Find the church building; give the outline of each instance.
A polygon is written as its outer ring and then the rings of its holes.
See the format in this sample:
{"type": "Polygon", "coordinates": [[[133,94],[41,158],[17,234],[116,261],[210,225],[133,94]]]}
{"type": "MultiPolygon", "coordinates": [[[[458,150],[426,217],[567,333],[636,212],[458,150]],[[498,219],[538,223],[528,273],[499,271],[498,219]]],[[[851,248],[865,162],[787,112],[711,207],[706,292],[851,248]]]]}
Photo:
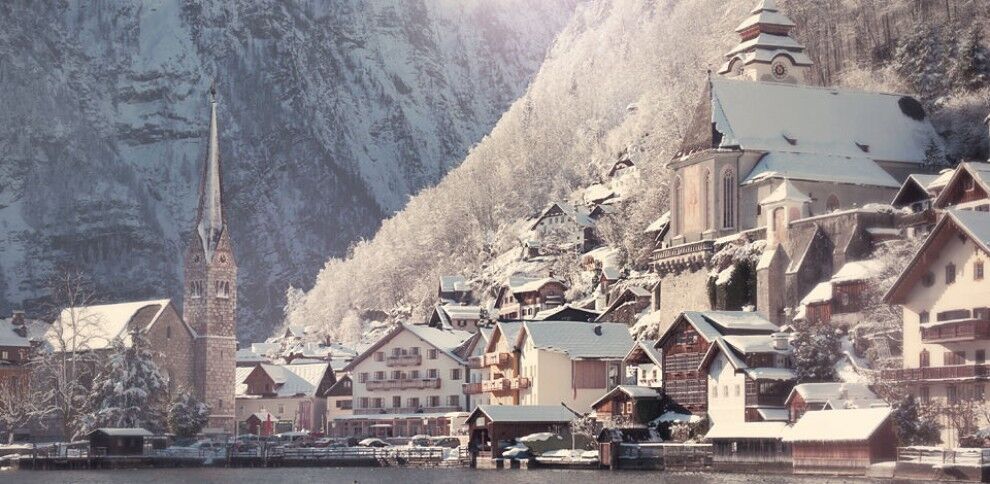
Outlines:
{"type": "MultiPolygon", "coordinates": [[[[709,307],[706,268],[718,245],[739,234],[750,240],[766,240],[768,251],[779,245],[783,252],[776,263],[782,275],[806,250],[820,223],[810,230],[811,235],[791,233],[795,221],[862,209],[876,203],[888,204],[909,174],[925,172],[928,156],[942,145],[921,104],[910,96],[811,85],[814,66],[804,47],[790,35],[795,24],[777,8],[775,0],[761,0],[737,29],[741,42],[726,54],[726,60],[717,75],[709,75],[700,101],[677,154],[668,164],[673,174],[670,181],[671,211],[669,231],[652,256],[655,271],[679,276],[662,281],[660,288],[662,319],[670,322],[680,311],[709,307]]],[[[772,308],[756,308],[777,323],[784,307],[794,301],[777,301],[772,308]]],[[[779,293],[800,301],[802,290],[783,290],[781,281],[779,293]]],[[[811,279],[831,274],[815,274],[811,279]]]]}
{"type": "Polygon", "coordinates": [[[211,92],[211,113],[207,153],[199,194],[199,204],[195,226],[190,236],[184,262],[184,294],[181,316],[172,301],[168,299],[70,308],[65,309],[46,334],[47,341],[55,352],[86,351],[109,351],[111,341],[118,336],[129,345],[129,334],[135,330],[142,331],[150,341],[159,369],[170,379],[170,391],[188,390],[211,408],[206,433],[233,433],[235,420],[235,383],[237,268],[224,212],[216,96],[214,88],[211,92]],[[70,340],[84,342],[70,346],[65,343],[70,340]]]}

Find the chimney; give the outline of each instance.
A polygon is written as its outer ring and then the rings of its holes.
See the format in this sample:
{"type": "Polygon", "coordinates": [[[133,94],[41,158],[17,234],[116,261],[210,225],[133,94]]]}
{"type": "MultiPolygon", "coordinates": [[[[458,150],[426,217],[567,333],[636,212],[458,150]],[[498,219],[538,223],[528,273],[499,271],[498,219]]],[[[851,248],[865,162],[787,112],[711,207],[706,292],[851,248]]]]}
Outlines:
{"type": "Polygon", "coordinates": [[[601,325],[599,324],[600,325],[596,325],[593,330],[595,334],[595,335],[600,336],[603,334],[603,330],[601,325]]]}
{"type": "Polygon", "coordinates": [[[784,351],[790,348],[789,337],[787,333],[780,332],[771,333],[772,347],[776,350],[784,351]]]}
{"type": "Polygon", "coordinates": [[[12,325],[17,326],[24,326],[26,323],[25,315],[23,310],[14,310],[12,314],[12,318],[11,319],[12,325]]]}

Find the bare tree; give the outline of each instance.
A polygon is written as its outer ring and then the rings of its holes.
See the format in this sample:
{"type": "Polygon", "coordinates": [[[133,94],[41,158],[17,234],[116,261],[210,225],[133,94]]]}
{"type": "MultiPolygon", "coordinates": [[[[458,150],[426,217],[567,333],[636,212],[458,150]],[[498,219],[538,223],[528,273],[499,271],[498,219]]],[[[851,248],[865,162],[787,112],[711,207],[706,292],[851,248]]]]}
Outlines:
{"type": "Polygon", "coordinates": [[[0,423],[8,434],[8,443],[12,443],[17,430],[28,424],[39,415],[41,408],[37,396],[32,390],[32,386],[28,376],[23,379],[15,378],[0,384],[0,423]]]}
{"type": "Polygon", "coordinates": [[[96,351],[98,338],[102,337],[99,317],[88,309],[95,301],[92,285],[85,275],[74,271],[63,271],[50,278],[50,298],[49,317],[53,322],[46,335],[46,343],[35,360],[36,381],[40,390],[40,412],[60,425],[63,437],[71,440],[76,438],[84,431],[83,418],[86,412],[91,386],[100,358],[96,351]]]}

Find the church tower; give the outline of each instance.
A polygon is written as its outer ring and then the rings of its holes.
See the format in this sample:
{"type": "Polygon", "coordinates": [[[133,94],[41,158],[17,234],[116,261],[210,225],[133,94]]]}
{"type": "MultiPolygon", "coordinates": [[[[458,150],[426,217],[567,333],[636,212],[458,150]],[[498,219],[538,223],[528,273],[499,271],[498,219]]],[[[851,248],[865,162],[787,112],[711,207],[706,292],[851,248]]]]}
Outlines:
{"type": "Polygon", "coordinates": [[[223,210],[221,166],[219,147],[216,92],[215,87],[211,89],[211,114],[207,153],[200,189],[196,224],[190,238],[184,265],[185,282],[183,308],[183,317],[196,333],[194,352],[195,381],[195,394],[211,408],[208,428],[233,432],[235,423],[235,358],[236,346],[235,329],[237,268],[223,210]]]}
{"type": "Polygon", "coordinates": [[[811,84],[811,70],[813,63],[805,51],[805,47],[790,36],[795,24],[777,8],[775,0],[760,0],[750,14],[735,30],[741,37],[740,43],[725,55],[726,61],[718,72],[725,77],[764,81],[798,84],[811,84]]]}

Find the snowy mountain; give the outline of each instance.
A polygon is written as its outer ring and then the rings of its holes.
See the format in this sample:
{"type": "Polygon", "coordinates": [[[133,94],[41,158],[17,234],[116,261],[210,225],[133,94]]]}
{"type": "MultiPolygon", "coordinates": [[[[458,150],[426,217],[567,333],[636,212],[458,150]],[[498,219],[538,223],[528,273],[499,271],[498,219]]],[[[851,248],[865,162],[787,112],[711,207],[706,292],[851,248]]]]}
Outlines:
{"type": "Polygon", "coordinates": [[[571,16],[578,0],[268,1],[73,1],[0,3],[0,211],[0,313],[43,297],[46,276],[63,264],[80,267],[95,278],[101,298],[110,300],[180,293],[182,246],[193,222],[208,117],[207,92],[212,80],[217,82],[227,209],[240,268],[240,337],[264,337],[280,319],[288,285],[308,288],[328,256],[342,256],[354,241],[372,235],[383,217],[403,207],[411,195],[438,182],[492,127],[512,101],[522,95],[555,36],[571,16]]]}
{"type": "MultiPolygon", "coordinates": [[[[435,187],[415,196],[401,213],[386,221],[372,240],[356,245],[347,257],[328,260],[312,290],[290,297],[289,323],[319,322],[331,337],[340,334],[340,321],[362,313],[368,314],[366,328],[373,330],[382,313],[421,321],[435,302],[438,276],[456,274],[479,280],[486,288],[513,266],[505,261],[521,251],[520,227],[549,202],[567,199],[577,189],[601,182],[605,170],[621,153],[634,161],[642,174],[642,189],[621,206],[616,224],[609,231],[608,243],[623,250],[630,268],[642,269],[651,244],[641,233],[667,209],[667,162],[674,153],[702,95],[706,72],[717,70],[728,51],[740,41],[735,28],[757,2],[753,0],[686,0],[663,2],[651,0],[602,0],[581,5],[559,35],[525,95],[512,105],[487,137],[435,187]]],[[[902,0],[843,5],[822,1],[792,0],[777,3],[797,22],[796,37],[806,46],[816,65],[814,73],[821,83],[882,91],[909,92],[919,90],[899,73],[896,52],[902,35],[920,30],[918,25],[959,19],[961,32],[990,20],[977,1],[965,0],[948,4],[902,0]]],[[[952,159],[985,154],[986,136],[981,121],[987,110],[983,91],[954,91],[931,114],[952,159]]],[[[561,260],[555,273],[576,273],[576,261],[561,260]]]]}

